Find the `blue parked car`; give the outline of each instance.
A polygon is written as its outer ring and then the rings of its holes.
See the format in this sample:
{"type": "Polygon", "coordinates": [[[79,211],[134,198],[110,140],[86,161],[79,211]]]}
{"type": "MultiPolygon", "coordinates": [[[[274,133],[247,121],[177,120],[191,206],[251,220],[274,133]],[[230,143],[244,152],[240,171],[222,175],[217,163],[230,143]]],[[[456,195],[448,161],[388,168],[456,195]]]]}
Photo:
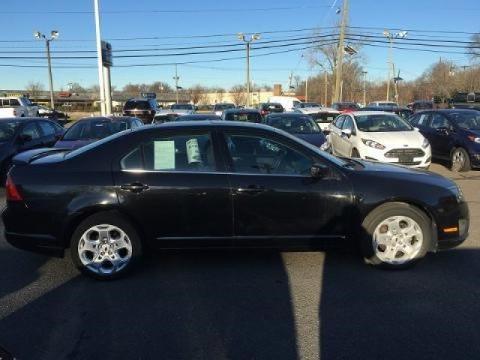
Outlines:
{"type": "Polygon", "coordinates": [[[323,150],[327,150],[328,144],[325,136],[315,121],[310,116],[299,113],[295,113],[272,113],[266,116],[264,120],[264,124],[283,130],[323,150]]]}
{"type": "Polygon", "coordinates": [[[423,111],[415,114],[409,120],[411,124],[419,129],[422,134],[429,140],[432,150],[432,157],[437,159],[450,161],[452,171],[460,172],[480,167],[480,111],[463,109],[445,109],[439,110],[423,111]]]}

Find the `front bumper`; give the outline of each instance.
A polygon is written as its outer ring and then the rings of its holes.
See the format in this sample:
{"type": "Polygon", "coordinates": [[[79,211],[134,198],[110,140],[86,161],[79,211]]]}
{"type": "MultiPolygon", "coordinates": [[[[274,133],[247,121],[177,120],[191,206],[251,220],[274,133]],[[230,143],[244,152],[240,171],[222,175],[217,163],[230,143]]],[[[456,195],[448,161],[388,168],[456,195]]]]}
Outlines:
{"type": "Polygon", "coordinates": [[[460,245],[468,238],[470,222],[468,204],[465,202],[461,202],[456,206],[451,208],[443,213],[443,215],[438,218],[437,229],[437,249],[441,250],[453,248],[460,245]],[[449,231],[455,228],[459,229],[456,231],[449,231]]]}
{"type": "Polygon", "coordinates": [[[387,163],[406,166],[413,168],[427,169],[431,164],[431,150],[430,146],[425,149],[421,149],[424,151],[424,155],[419,157],[413,157],[410,161],[406,162],[402,162],[400,158],[394,157],[386,157],[385,154],[394,148],[389,148],[382,150],[369,147],[370,146],[362,145],[360,151],[361,155],[363,159],[368,160],[378,161],[383,163],[387,163]]]}

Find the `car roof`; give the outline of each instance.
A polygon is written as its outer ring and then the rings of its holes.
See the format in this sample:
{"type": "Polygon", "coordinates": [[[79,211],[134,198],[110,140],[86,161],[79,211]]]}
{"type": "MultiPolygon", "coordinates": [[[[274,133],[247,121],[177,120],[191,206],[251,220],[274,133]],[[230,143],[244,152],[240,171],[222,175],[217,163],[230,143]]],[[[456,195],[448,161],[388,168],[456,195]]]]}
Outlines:
{"type": "Polygon", "coordinates": [[[450,113],[467,112],[479,112],[479,110],[471,108],[453,108],[451,109],[427,109],[420,111],[419,110],[416,114],[422,113],[433,112],[448,114],[450,113]]]}
{"type": "Polygon", "coordinates": [[[246,108],[244,108],[240,109],[236,108],[234,109],[229,109],[225,110],[225,113],[259,113],[258,109],[246,108]]]}
{"type": "Polygon", "coordinates": [[[355,111],[353,112],[352,112],[344,114],[345,115],[361,116],[370,115],[381,115],[379,114],[386,115],[384,114],[388,115],[395,116],[395,114],[391,112],[381,111],[355,111]]]}

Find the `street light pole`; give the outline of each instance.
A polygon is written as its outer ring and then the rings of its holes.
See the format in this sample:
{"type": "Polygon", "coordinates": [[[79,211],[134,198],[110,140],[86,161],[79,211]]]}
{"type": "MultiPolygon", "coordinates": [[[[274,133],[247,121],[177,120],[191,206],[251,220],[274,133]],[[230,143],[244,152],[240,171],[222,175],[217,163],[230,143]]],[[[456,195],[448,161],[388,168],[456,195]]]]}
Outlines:
{"type": "Polygon", "coordinates": [[[343,57],[344,51],[345,29],[346,25],[348,16],[348,0],[343,0],[343,5],[341,26],[340,31],[339,42],[337,52],[337,59],[335,79],[335,91],[333,99],[333,102],[341,101],[341,94],[342,90],[341,88],[342,84],[343,70],[343,57]]]}
{"type": "Polygon", "coordinates": [[[105,92],[105,87],[103,69],[102,55],[101,34],[100,25],[99,4],[99,0],[94,0],[94,9],[96,33],[97,62],[98,70],[99,83],[100,101],[101,115],[106,115],[105,92]]]}
{"type": "Polygon", "coordinates": [[[179,88],[178,83],[179,79],[178,74],[178,67],[176,63],[175,66],[175,76],[174,78],[175,82],[176,100],[177,105],[179,102],[179,88]]]}
{"type": "Polygon", "coordinates": [[[238,33],[237,36],[238,39],[246,44],[246,107],[250,107],[251,102],[250,101],[251,84],[250,77],[250,54],[251,44],[252,42],[260,39],[260,34],[255,33],[250,36],[250,38],[247,38],[245,34],[241,33],[238,33]]]}
{"type": "Polygon", "coordinates": [[[44,39],[46,44],[46,50],[48,66],[49,82],[51,107],[53,111],[55,108],[54,97],[53,84],[53,80],[51,63],[50,42],[54,40],[59,37],[59,32],[55,30],[51,30],[51,36],[52,37],[48,38],[43,34],[39,32],[38,31],[33,34],[35,38],[40,40],[44,39]]]}

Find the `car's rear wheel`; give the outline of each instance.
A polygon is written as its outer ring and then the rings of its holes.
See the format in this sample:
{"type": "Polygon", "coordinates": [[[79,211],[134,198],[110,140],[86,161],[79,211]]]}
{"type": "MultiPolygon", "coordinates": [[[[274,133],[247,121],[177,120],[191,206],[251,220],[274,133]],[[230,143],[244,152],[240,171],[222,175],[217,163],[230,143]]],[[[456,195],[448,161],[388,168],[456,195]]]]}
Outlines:
{"type": "Polygon", "coordinates": [[[94,278],[107,280],[117,278],[126,274],[132,267],[141,255],[142,251],[142,245],[138,234],[133,227],[124,217],[117,213],[113,212],[106,212],[92,215],[80,223],[74,232],[71,239],[70,249],[73,261],[77,268],[83,273],[94,278]]]}
{"type": "Polygon", "coordinates": [[[454,149],[451,154],[451,170],[455,172],[461,172],[468,171],[471,169],[471,165],[469,156],[467,151],[460,147],[455,149],[454,149]]]}
{"type": "Polygon", "coordinates": [[[406,268],[412,265],[425,256],[427,252],[431,247],[431,240],[430,219],[423,211],[414,206],[404,203],[390,203],[379,206],[367,216],[362,225],[364,231],[362,247],[364,258],[367,263],[375,266],[394,269],[406,268]]]}

